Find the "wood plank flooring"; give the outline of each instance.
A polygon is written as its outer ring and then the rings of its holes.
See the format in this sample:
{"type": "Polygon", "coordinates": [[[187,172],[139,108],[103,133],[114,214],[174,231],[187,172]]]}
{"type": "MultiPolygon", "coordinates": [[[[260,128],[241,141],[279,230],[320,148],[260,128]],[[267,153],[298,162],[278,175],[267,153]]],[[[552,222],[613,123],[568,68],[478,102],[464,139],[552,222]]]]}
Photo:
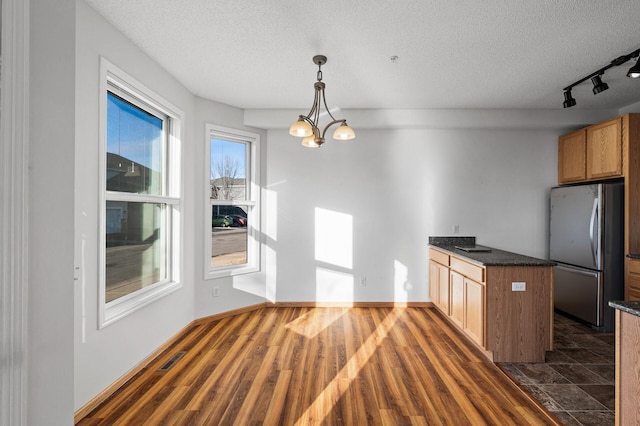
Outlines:
{"type": "Polygon", "coordinates": [[[78,422],[78,425],[453,425],[544,425],[557,424],[553,418],[523,393],[498,369],[466,342],[433,308],[265,308],[193,327],[107,400],[78,422]],[[177,353],[186,352],[167,372],[158,370],[177,353]]]}

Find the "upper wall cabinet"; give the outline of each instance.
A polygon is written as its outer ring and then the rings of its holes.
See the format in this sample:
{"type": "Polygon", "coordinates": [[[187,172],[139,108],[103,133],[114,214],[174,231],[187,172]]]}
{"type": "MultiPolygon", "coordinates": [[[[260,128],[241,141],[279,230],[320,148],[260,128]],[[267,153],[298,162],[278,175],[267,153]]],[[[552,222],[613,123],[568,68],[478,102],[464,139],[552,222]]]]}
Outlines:
{"type": "Polygon", "coordinates": [[[587,155],[586,166],[587,164],[586,174],[588,180],[623,176],[623,170],[622,129],[622,118],[619,117],[596,125],[591,126],[586,129],[586,149],[587,155]]]}
{"type": "Polygon", "coordinates": [[[619,117],[561,136],[558,145],[558,183],[560,184],[600,180],[604,179],[622,177],[623,173],[622,118],[619,117]]]}
{"type": "Polygon", "coordinates": [[[586,179],[586,129],[582,129],[560,137],[558,143],[558,180],[559,184],[583,181],[586,179]]]}

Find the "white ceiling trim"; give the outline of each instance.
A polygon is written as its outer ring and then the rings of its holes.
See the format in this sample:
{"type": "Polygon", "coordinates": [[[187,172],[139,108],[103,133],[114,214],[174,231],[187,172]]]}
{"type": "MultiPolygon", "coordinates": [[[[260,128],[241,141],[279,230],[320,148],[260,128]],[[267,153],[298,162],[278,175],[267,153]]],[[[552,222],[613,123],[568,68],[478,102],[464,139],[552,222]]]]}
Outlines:
{"type": "MultiPolygon", "coordinates": [[[[346,119],[357,135],[358,129],[561,129],[576,128],[605,120],[618,115],[618,110],[612,109],[585,110],[569,109],[560,112],[553,110],[480,109],[451,110],[447,109],[399,109],[393,110],[371,109],[355,109],[349,110],[341,109],[337,118],[346,119]]],[[[244,114],[244,125],[265,129],[288,129],[301,113],[305,115],[306,111],[287,109],[245,109],[244,114]]]]}

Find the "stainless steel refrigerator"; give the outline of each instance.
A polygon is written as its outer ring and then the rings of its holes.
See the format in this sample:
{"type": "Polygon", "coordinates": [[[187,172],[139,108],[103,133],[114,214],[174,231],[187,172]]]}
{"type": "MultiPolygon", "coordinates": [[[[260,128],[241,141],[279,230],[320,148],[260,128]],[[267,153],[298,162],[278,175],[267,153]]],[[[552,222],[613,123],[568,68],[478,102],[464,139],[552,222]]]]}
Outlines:
{"type": "Polygon", "coordinates": [[[608,306],[609,300],[624,299],[624,183],[602,183],[597,184],[555,187],[550,190],[550,259],[558,263],[554,271],[554,304],[556,309],[584,321],[597,330],[611,332],[614,328],[614,310],[608,306]]]}

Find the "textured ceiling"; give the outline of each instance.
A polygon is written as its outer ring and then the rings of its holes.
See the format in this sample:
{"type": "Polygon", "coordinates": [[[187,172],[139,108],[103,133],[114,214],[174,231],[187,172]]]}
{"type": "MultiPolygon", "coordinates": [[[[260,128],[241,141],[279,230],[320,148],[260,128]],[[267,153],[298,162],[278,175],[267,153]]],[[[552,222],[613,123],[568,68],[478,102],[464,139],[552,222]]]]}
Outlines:
{"type": "MultiPolygon", "coordinates": [[[[311,62],[314,55],[323,54],[329,57],[323,71],[328,106],[343,108],[501,108],[562,109],[562,88],[608,64],[614,58],[640,48],[640,5],[639,1],[565,0],[488,0],[438,1],[416,0],[271,0],[86,0],[89,4],[196,95],[242,108],[305,109],[311,106],[317,67],[311,62]],[[389,59],[398,55],[396,63],[389,59]]],[[[610,85],[609,90],[594,96],[589,81],[578,86],[572,91],[579,109],[619,108],[640,101],[640,79],[629,79],[625,75],[632,62],[608,71],[602,79],[610,85]]]]}

